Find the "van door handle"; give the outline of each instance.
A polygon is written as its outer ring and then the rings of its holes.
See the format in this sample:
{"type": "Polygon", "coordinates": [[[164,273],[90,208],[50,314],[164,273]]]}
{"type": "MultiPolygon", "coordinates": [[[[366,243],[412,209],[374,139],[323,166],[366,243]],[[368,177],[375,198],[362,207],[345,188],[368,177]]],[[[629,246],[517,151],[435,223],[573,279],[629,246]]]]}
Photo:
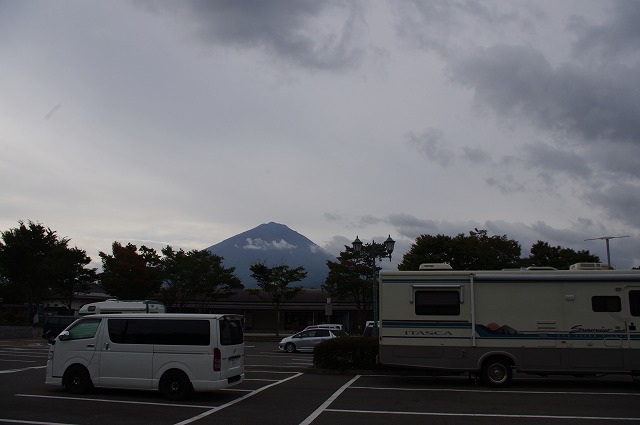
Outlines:
{"type": "Polygon", "coordinates": [[[89,344],[88,343],[87,348],[93,348],[96,346],[93,344],[89,344]]]}
{"type": "Polygon", "coordinates": [[[108,342],[104,344],[104,349],[107,350],[109,349],[109,344],[108,342]]]}

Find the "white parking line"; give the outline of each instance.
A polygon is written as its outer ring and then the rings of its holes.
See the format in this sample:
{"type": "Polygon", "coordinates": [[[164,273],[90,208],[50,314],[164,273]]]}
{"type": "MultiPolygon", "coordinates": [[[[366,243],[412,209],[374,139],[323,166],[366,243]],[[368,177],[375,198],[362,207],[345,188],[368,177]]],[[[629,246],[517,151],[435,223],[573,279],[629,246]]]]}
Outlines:
{"type": "Polygon", "coordinates": [[[305,420],[300,423],[300,425],[307,425],[312,423],[323,411],[327,411],[327,407],[338,397],[354,382],[362,375],[357,375],[339,389],[309,416],[305,420]]]}
{"type": "Polygon", "coordinates": [[[36,366],[32,367],[29,367],[18,369],[5,370],[1,370],[0,373],[1,374],[15,373],[33,369],[39,369],[46,368],[46,366],[36,366]]]}
{"type": "Polygon", "coordinates": [[[5,423],[11,423],[26,424],[47,425],[72,425],[74,424],[60,423],[51,422],[33,421],[22,420],[6,419],[0,418],[0,422],[5,423]]]}
{"type": "Polygon", "coordinates": [[[16,397],[36,398],[69,400],[78,401],[84,401],[108,403],[143,405],[168,406],[175,407],[184,407],[204,409],[209,409],[213,406],[207,405],[179,404],[152,402],[141,402],[125,400],[111,399],[101,399],[95,398],[75,397],[53,396],[24,394],[15,394],[16,397]]]}
{"type": "Polygon", "coordinates": [[[303,375],[302,373],[297,373],[292,376],[266,386],[252,392],[244,396],[225,404],[211,409],[199,415],[193,417],[184,421],[174,424],[176,425],[184,425],[189,424],[212,414],[227,407],[231,406],[257,394],[265,390],[285,382],[303,375]]]}
{"type": "Polygon", "coordinates": [[[556,395],[589,395],[612,396],[629,396],[640,397],[640,393],[622,392],[599,392],[577,391],[541,391],[519,390],[500,390],[478,389],[463,389],[441,388],[414,388],[392,387],[353,386],[351,389],[359,389],[383,391],[412,391],[435,392],[450,392],[473,393],[485,393],[508,394],[533,394],[556,395]]]}
{"type": "Polygon", "coordinates": [[[629,421],[640,422],[640,418],[614,417],[581,416],[541,415],[533,415],[503,414],[457,413],[435,412],[413,412],[391,411],[361,410],[333,409],[325,409],[326,412],[348,413],[369,414],[402,415],[406,415],[440,417],[472,417],[495,418],[508,418],[519,419],[523,418],[530,419],[550,419],[573,420],[585,420],[608,421],[629,421]]]}

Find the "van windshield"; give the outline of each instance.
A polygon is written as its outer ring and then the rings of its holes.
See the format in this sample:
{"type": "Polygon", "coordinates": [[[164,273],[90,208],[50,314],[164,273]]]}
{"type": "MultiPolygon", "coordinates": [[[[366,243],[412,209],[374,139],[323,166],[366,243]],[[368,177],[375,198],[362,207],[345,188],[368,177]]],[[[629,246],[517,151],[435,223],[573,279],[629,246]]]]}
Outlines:
{"type": "Polygon", "coordinates": [[[219,322],[220,330],[220,345],[237,345],[243,343],[243,326],[241,318],[229,317],[224,316],[219,322]]]}

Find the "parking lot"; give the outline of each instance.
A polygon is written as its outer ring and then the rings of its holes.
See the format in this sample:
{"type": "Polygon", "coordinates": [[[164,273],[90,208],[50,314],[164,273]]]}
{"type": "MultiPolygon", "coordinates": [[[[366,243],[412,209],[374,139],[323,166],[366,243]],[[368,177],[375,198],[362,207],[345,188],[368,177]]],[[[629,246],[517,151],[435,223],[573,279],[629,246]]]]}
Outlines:
{"type": "Polygon", "coordinates": [[[362,374],[311,373],[312,354],[280,353],[275,342],[246,341],[246,380],[240,385],[226,390],[199,394],[187,402],[174,403],[165,401],[158,392],[107,390],[98,389],[85,396],[75,396],[44,384],[47,344],[0,340],[0,423],[37,424],[121,425],[134,424],[309,424],[319,425],[352,424],[361,421],[370,424],[400,423],[405,424],[512,424],[516,421],[526,424],[640,423],[640,387],[627,377],[608,377],[593,379],[561,378],[546,379],[518,375],[510,388],[495,390],[478,385],[466,376],[437,377],[412,374],[407,372],[362,374]]]}

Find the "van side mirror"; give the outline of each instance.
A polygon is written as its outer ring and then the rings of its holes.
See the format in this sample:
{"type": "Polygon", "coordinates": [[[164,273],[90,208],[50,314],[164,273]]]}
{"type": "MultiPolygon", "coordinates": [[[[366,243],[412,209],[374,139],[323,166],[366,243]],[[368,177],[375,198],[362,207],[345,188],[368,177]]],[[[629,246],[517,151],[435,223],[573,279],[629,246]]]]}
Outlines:
{"type": "Polygon", "coordinates": [[[65,330],[66,331],[62,331],[58,336],[58,339],[62,341],[65,341],[69,339],[70,337],[70,336],[69,332],[65,330]]]}
{"type": "Polygon", "coordinates": [[[55,344],[55,335],[54,335],[52,330],[49,330],[44,333],[43,332],[42,338],[46,339],[47,340],[49,344],[55,344]]]}

